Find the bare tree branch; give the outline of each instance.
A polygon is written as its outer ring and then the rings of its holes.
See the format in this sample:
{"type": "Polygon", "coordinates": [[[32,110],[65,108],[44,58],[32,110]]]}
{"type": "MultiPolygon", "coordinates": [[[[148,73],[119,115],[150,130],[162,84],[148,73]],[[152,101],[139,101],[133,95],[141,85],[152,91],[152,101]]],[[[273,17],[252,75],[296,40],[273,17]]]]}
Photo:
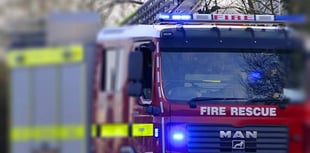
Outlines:
{"type": "Polygon", "coordinates": [[[248,11],[248,7],[245,2],[244,0],[241,0],[244,7],[244,9],[246,12],[246,14],[250,13],[248,11]]]}
{"type": "Polygon", "coordinates": [[[258,9],[260,14],[268,14],[272,13],[270,14],[275,14],[273,7],[270,5],[272,5],[274,4],[269,2],[273,0],[267,1],[270,3],[266,3],[266,0],[256,0],[256,3],[262,6],[258,9]]]}
{"type": "Polygon", "coordinates": [[[254,3],[253,0],[248,0],[249,10],[249,12],[247,13],[253,14],[257,13],[255,11],[254,3]]]}
{"type": "Polygon", "coordinates": [[[275,14],[275,12],[273,4],[273,0],[269,0],[270,2],[271,13],[274,14],[275,14]]]}
{"type": "Polygon", "coordinates": [[[125,1],[127,0],[123,1],[126,3],[130,3],[142,5],[143,3],[144,2],[133,0],[129,0],[125,1]]]}

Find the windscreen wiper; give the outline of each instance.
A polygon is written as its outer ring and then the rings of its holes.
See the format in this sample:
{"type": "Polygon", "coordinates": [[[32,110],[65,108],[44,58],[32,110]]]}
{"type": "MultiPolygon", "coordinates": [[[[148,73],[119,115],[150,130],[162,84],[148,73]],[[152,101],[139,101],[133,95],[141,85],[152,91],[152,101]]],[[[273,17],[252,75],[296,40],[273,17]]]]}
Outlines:
{"type": "Polygon", "coordinates": [[[282,109],[284,109],[288,106],[287,105],[290,101],[290,99],[288,98],[274,99],[276,98],[254,98],[252,99],[248,99],[247,102],[250,103],[260,103],[270,105],[280,105],[278,106],[282,109]]]}
{"type": "Polygon", "coordinates": [[[195,97],[188,101],[188,103],[191,109],[192,108],[197,108],[197,102],[206,102],[221,101],[237,101],[235,100],[240,101],[247,101],[247,99],[245,98],[224,98],[208,97],[195,97]]]}

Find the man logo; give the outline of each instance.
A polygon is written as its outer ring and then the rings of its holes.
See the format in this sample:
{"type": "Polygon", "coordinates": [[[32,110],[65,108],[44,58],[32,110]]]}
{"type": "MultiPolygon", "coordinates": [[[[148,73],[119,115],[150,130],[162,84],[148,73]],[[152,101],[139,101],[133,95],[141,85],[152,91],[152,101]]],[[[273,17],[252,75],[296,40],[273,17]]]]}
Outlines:
{"type": "Polygon", "coordinates": [[[257,137],[257,131],[233,131],[235,132],[231,131],[220,131],[220,138],[239,138],[243,139],[247,138],[250,139],[248,138],[256,139],[257,137]]]}
{"type": "Polygon", "coordinates": [[[226,142],[226,139],[231,140],[232,148],[232,149],[237,150],[244,150],[246,145],[245,141],[248,139],[257,139],[257,131],[220,131],[220,138],[225,140],[226,142]]]}
{"type": "Polygon", "coordinates": [[[232,149],[236,149],[241,150],[245,149],[245,140],[232,140],[232,149]]]}

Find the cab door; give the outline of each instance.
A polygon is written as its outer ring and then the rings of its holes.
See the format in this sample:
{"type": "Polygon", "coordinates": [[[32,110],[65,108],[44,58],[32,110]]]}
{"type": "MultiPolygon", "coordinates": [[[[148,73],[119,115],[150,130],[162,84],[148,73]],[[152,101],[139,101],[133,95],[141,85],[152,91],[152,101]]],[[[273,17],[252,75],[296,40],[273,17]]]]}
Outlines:
{"type": "Polygon", "coordinates": [[[132,135],[133,139],[133,145],[137,152],[153,152],[153,134],[154,128],[153,124],[154,120],[153,121],[154,115],[146,111],[151,106],[153,98],[152,92],[153,86],[153,58],[154,54],[153,49],[155,48],[149,48],[148,46],[152,41],[141,41],[136,42],[134,48],[136,52],[140,52],[142,56],[142,79],[139,81],[142,85],[142,91],[141,96],[136,98],[133,111],[132,135]]]}

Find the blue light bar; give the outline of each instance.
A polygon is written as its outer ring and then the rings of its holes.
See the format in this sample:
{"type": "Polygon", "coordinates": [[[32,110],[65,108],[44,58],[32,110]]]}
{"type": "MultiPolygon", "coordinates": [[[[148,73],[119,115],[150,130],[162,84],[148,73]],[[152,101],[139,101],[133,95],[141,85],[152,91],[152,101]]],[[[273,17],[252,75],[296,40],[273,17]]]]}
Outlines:
{"type": "Polygon", "coordinates": [[[182,15],[181,18],[183,20],[191,20],[192,18],[192,16],[190,15],[182,15]]]}
{"type": "Polygon", "coordinates": [[[170,15],[166,14],[160,14],[159,13],[158,18],[164,20],[169,20],[170,19],[170,15]]]}
{"type": "Polygon", "coordinates": [[[176,14],[172,14],[171,17],[172,20],[192,20],[192,19],[191,15],[185,15],[187,14],[182,15],[176,14]]]}
{"type": "Polygon", "coordinates": [[[176,21],[181,20],[192,20],[192,15],[190,14],[159,14],[158,17],[159,20],[172,20],[176,21]]]}
{"type": "Polygon", "coordinates": [[[172,15],[172,19],[175,20],[180,20],[181,19],[181,15],[172,15]]]}
{"type": "Polygon", "coordinates": [[[297,23],[305,23],[306,19],[307,18],[303,15],[251,15],[245,14],[247,15],[241,14],[172,14],[162,13],[157,16],[158,20],[165,21],[189,21],[196,22],[194,21],[205,22],[251,22],[256,23],[254,22],[269,23],[277,23],[281,22],[286,23],[286,22],[297,23]]]}
{"type": "Polygon", "coordinates": [[[306,16],[304,15],[275,15],[275,20],[277,21],[290,22],[301,23],[305,23],[306,21],[306,16]]]}

